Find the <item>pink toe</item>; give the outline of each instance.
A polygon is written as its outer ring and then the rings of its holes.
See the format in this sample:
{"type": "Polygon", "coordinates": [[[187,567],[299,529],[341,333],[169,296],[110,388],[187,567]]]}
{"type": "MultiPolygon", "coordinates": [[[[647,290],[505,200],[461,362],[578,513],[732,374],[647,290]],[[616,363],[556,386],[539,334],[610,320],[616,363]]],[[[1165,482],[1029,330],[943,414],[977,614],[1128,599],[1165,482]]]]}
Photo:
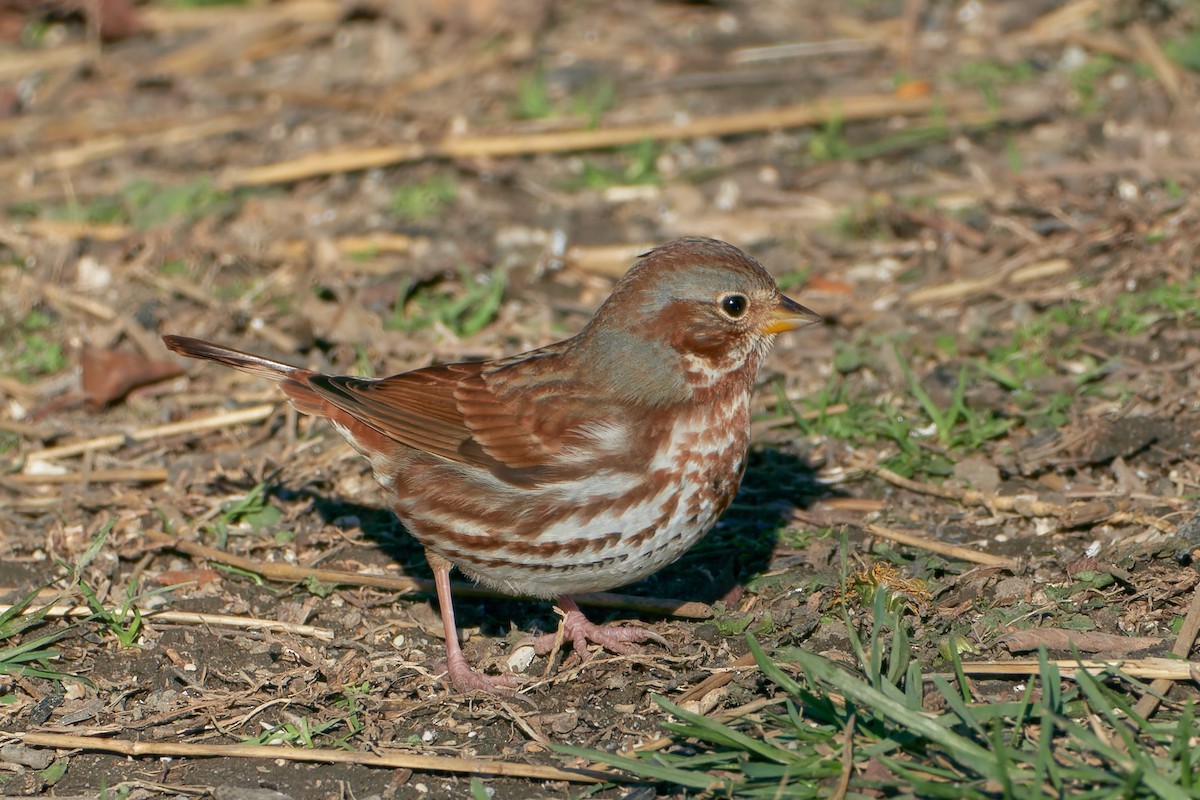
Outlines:
{"type": "Polygon", "coordinates": [[[455,689],[460,692],[483,691],[491,694],[508,695],[515,694],[514,689],[522,683],[521,678],[515,675],[489,675],[473,669],[460,654],[459,658],[451,658],[447,668],[450,680],[455,689]]]}
{"type": "MultiPolygon", "coordinates": [[[[589,643],[596,644],[611,652],[623,655],[630,655],[638,650],[630,644],[652,641],[666,647],[667,641],[656,633],[640,628],[608,625],[600,626],[590,622],[580,611],[570,610],[563,620],[563,639],[571,642],[573,647],[581,658],[587,654],[589,643]]],[[[533,639],[534,650],[541,656],[552,650],[556,641],[556,635],[548,634],[533,639]]]]}

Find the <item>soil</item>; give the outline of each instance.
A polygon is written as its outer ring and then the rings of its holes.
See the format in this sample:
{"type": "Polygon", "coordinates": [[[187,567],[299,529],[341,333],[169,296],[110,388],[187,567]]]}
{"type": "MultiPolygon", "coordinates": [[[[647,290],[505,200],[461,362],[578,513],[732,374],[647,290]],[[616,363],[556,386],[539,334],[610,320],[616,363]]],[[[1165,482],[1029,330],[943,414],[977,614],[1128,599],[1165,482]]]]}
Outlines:
{"type": "MultiPolygon", "coordinates": [[[[0,286],[0,599],[86,603],[80,583],[111,609],[136,596],[141,629],[124,645],[113,622],[51,620],[0,640],[0,649],[58,630],[57,656],[40,665],[70,678],[0,675],[0,733],[40,732],[192,745],[249,743],[284,734],[316,745],[576,768],[587,762],[552,751],[559,743],[614,753],[657,740],[667,716],[653,698],[686,699],[705,713],[738,707],[773,691],[753,669],[697,699],[688,693],[747,653],[746,630],[771,647],[797,645],[852,663],[842,608],[868,626],[871,603],[853,601],[880,563],[898,571],[888,586],[911,602],[914,656],[934,668],[950,633],[969,639],[983,658],[1009,658],[1000,635],[1030,626],[1154,638],[1166,654],[1194,594],[1200,412],[1196,76],[1177,53],[1199,23],[1195,6],[1174,4],[698,2],[433,0],[340,4],[318,1],[246,6],[114,5],[113,17],[2,5],[0,59],[0,286]],[[441,676],[441,623],[431,594],[294,576],[318,568],[391,579],[431,577],[420,549],[390,514],[365,462],[326,424],[290,413],[274,386],[210,365],[178,362],[158,338],[181,333],[332,372],[376,374],[519,352],[579,331],[638,251],[685,234],[725,238],[753,254],[826,323],[780,338],[757,393],[751,462],[736,504],[699,547],[590,616],[649,627],[670,642],[629,655],[557,653],[528,664],[529,684],[515,699],[457,695],[441,676]],[[889,542],[871,524],[1011,560],[1001,567],[889,542]],[[161,619],[164,610],[286,622],[274,630],[161,619]],[[298,573],[264,577],[181,546],[184,541],[298,573]],[[815,123],[762,120],[824,102],[815,123]],[[962,412],[943,437],[925,403],[962,412]],[[261,406],[251,420],[202,427],[197,421],[261,406]],[[72,568],[112,520],[105,543],[72,581],[72,568]],[[63,456],[52,448],[110,435],[116,440],[63,456]],[[637,610],[644,597],[664,598],[683,615],[637,610]],[[713,117],[726,127],[670,133],[713,117]],[[1062,512],[1029,514],[1025,496],[1062,512]]],[[[586,784],[381,767],[222,756],[128,756],[62,746],[48,769],[0,754],[0,794],[23,796],[394,798],[686,797],[683,788],[586,784]]],[[[502,672],[524,635],[557,630],[552,604],[464,591],[455,601],[469,661],[502,672]]],[[[980,681],[983,696],[1011,698],[1013,681],[980,681]]],[[[1196,695],[1180,684],[1171,702],[1196,695]]]]}

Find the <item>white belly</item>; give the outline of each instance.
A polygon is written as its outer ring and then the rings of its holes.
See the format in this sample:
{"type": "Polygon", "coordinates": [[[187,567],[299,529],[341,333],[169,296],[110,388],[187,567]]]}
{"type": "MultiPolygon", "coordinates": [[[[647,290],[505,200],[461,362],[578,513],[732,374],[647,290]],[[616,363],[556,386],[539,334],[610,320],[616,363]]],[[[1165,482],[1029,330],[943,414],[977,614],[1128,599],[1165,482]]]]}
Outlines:
{"type": "MultiPolygon", "coordinates": [[[[473,558],[469,547],[444,548],[432,540],[426,543],[473,578],[511,593],[546,597],[610,589],[637,581],[672,563],[712,528],[736,491],[744,467],[748,414],[705,427],[699,413],[680,420],[665,451],[658,454],[645,472],[593,475],[578,481],[553,483],[536,489],[541,501],[560,508],[600,494],[611,500],[597,513],[570,515],[551,521],[523,520],[536,534],[510,547],[497,546],[496,531],[477,530],[481,551],[492,550],[488,558],[473,558]],[[632,507],[622,507],[622,497],[649,480],[661,482],[663,486],[632,507]],[[563,549],[574,543],[575,551],[563,549]]],[[[414,529],[421,527],[420,519],[412,519],[414,529]]]]}

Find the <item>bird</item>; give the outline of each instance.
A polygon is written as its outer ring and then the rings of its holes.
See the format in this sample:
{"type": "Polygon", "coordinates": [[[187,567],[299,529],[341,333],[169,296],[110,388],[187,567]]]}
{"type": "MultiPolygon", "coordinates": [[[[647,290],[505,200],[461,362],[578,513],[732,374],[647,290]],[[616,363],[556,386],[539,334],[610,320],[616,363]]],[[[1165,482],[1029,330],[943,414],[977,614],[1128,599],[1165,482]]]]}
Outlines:
{"type": "MultiPolygon", "coordinates": [[[[592,643],[619,654],[633,652],[635,644],[662,638],[639,627],[592,624],[571,596],[630,584],[672,563],[709,531],[730,505],[745,471],[750,434],[750,402],[759,369],[778,334],[822,321],[819,315],[782,294],[774,278],[759,262],[735,246],[715,239],[692,237],[671,241],[642,254],[583,328],[569,339],[501,359],[434,365],[380,379],[330,375],[189,337],[166,334],[164,344],[179,355],[211,361],[276,382],[298,412],[326,419],[367,461],[404,527],[423,547],[433,575],[444,630],[447,674],[455,690],[511,694],[520,676],[489,674],[471,667],[460,648],[449,575],[454,566],[476,581],[508,594],[554,599],[563,612],[562,636],[583,659],[592,643]]],[[[534,640],[539,654],[553,649],[553,634],[534,640]]]]}

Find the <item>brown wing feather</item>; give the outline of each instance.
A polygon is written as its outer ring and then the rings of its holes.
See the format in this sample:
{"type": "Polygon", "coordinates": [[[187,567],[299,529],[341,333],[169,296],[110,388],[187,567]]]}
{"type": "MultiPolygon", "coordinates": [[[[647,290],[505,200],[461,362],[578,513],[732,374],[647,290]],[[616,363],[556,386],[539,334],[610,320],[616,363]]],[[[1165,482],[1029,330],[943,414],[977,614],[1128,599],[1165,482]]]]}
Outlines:
{"type": "Polygon", "coordinates": [[[463,411],[465,421],[478,448],[489,457],[517,470],[545,468],[554,462],[561,449],[560,438],[568,434],[568,429],[553,417],[554,399],[560,404],[566,396],[548,399],[545,385],[534,381],[530,385],[516,386],[497,380],[501,385],[494,388],[480,378],[461,382],[456,393],[457,406],[463,411]]]}
{"type": "Polygon", "coordinates": [[[597,397],[589,397],[576,381],[565,380],[559,355],[566,351],[563,343],[500,362],[462,363],[430,367],[381,379],[367,379],[323,374],[206,342],[169,335],[163,339],[172,350],[191,357],[216,361],[230,367],[278,381],[300,412],[326,417],[352,428],[355,421],[403,445],[455,462],[487,470],[502,480],[522,486],[548,480],[577,478],[622,458],[622,452],[596,452],[596,460],[563,459],[564,451],[595,444],[585,433],[587,426],[623,420],[619,411],[597,397]]]}
{"type": "Polygon", "coordinates": [[[432,367],[377,380],[338,376],[318,375],[309,379],[309,385],[328,402],[398,442],[452,461],[465,463],[461,450],[471,435],[454,400],[454,391],[464,367],[477,372],[483,365],[467,365],[432,367]]]}
{"type": "Polygon", "coordinates": [[[604,402],[577,397],[579,387],[541,379],[541,363],[513,361],[505,362],[462,363],[425,368],[382,379],[373,380],[317,375],[308,380],[313,389],[330,403],[397,441],[448,460],[484,469],[506,482],[523,485],[541,481],[579,477],[598,466],[560,458],[566,448],[589,445],[581,430],[584,426],[618,416],[604,402]]]}

